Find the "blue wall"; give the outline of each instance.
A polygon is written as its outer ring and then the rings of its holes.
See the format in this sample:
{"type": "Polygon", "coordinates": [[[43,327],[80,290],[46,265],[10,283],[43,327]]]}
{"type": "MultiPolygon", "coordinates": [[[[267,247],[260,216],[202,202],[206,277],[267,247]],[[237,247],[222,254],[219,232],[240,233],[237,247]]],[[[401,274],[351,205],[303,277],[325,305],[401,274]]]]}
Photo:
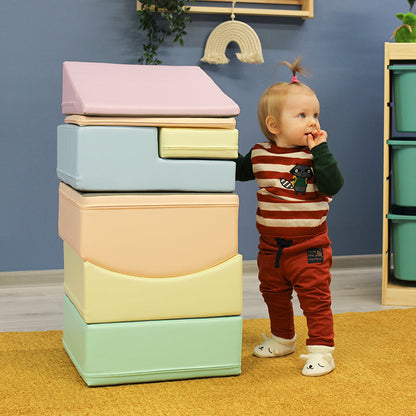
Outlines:
{"type": "MultiPolygon", "coordinates": [[[[256,122],[256,111],[259,98],[266,87],[274,82],[289,79],[288,69],[276,65],[282,59],[290,60],[299,55],[304,55],[304,63],[313,76],[305,81],[316,91],[321,103],[321,124],[329,133],[330,148],[337,158],[345,178],[345,186],[331,205],[329,226],[335,256],[381,253],[383,105],[383,75],[384,43],[398,24],[395,13],[409,11],[406,0],[381,0],[377,2],[317,0],[315,4],[315,18],[306,21],[279,18],[237,17],[254,27],[262,43],[265,63],[261,65],[243,64],[234,57],[239,48],[231,43],[226,53],[232,61],[227,65],[216,66],[200,63],[207,37],[214,28],[229,17],[219,15],[195,16],[185,39],[185,47],[168,44],[159,53],[165,65],[200,65],[228,95],[240,105],[241,113],[237,120],[241,152],[247,152],[253,144],[263,139],[256,122]]],[[[39,0],[35,1],[9,0],[0,3],[0,271],[63,268],[62,244],[57,234],[58,184],[56,177],[56,126],[64,121],[60,110],[62,61],[72,60],[136,64],[141,50],[142,36],[137,29],[138,23],[134,0],[39,0]]],[[[240,198],[240,251],[246,259],[255,259],[257,247],[257,233],[255,227],[256,183],[239,183],[236,188],[240,198]]]]}

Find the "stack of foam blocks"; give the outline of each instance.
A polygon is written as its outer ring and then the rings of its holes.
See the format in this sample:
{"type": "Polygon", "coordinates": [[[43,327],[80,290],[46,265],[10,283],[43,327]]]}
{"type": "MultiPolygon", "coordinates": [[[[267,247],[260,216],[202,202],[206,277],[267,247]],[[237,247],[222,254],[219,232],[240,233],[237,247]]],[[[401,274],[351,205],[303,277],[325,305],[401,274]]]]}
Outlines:
{"type": "Polygon", "coordinates": [[[234,117],[240,112],[237,104],[224,94],[206,73],[198,67],[125,65],[77,62],[64,62],[62,111],[67,116],[63,125],[58,126],[58,149],[57,174],[61,182],[59,190],[59,234],[64,242],[64,261],[65,289],[63,345],[85,383],[90,386],[204,377],[238,375],[241,371],[242,310],[242,258],[238,253],[238,196],[233,193],[235,184],[235,162],[238,136],[234,117]]]}

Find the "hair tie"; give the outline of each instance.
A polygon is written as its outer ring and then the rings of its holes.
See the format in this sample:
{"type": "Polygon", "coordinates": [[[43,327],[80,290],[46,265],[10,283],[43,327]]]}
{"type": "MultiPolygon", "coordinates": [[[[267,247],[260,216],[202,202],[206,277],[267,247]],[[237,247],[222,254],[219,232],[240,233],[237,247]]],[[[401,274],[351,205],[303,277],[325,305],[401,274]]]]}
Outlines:
{"type": "Polygon", "coordinates": [[[291,82],[294,83],[299,83],[299,79],[298,81],[296,73],[292,78],[291,82]]]}

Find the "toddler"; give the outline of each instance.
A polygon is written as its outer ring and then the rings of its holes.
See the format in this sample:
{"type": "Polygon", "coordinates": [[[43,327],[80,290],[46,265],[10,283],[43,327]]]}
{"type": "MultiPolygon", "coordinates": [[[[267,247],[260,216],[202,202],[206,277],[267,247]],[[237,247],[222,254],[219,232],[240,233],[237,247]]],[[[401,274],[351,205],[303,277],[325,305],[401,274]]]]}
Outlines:
{"type": "Polygon", "coordinates": [[[306,362],[301,373],[308,376],[319,376],[331,372],[335,366],[332,354],[334,350],[334,337],[330,290],[332,255],[327,227],[328,204],[343,185],[343,178],[327,143],[327,132],[321,129],[318,119],[320,107],[319,102],[313,90],[297,80],[297,73],[304,74],[298,58],[293,64],[282,62],[291,69],[293,77],[291,82],[280,82],[269,87],[261,97],[258,108],[258,118],[261,129],[268,141],[256,144],[247,155],[238,157],[236,179],[243,181],[255,179],[259,187],[257,194],[258,204],[256,217],[257,227],[260,234],[259,251],[257,261],[259,272],[260,289],[268,309],[271,327],[271,337],[263,336],[263,342],[254,348],[254,355],[263,358],[284,356],[294,352],[296,339],[292,303],[292,291],[296,292],[308,325],[307,354],[300,356],[306,362]]]}

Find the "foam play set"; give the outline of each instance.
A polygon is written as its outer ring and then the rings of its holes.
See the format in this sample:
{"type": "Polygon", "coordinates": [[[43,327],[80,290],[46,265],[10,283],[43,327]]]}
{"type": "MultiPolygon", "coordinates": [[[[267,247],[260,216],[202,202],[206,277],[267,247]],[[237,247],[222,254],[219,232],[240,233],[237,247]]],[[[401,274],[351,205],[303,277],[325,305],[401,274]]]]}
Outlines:
{"type": "Polygon", "coordinates": [[[234,127],[239,108],[200,67],[127,65],[81,62],[65,62],[63,66],[62,112],[67,116],[57,130],[57,174],[61,182],[59,189],[59,234],[64,243],[64,283],[65,289],[63,346],[87,386],[107,385],[204,377],[237,375],[241,373],[242,307],[242,257],[238,253],[238,196],[233,193],[235,185],[235,159],[238,154],[238,131],[234,127]]]}

